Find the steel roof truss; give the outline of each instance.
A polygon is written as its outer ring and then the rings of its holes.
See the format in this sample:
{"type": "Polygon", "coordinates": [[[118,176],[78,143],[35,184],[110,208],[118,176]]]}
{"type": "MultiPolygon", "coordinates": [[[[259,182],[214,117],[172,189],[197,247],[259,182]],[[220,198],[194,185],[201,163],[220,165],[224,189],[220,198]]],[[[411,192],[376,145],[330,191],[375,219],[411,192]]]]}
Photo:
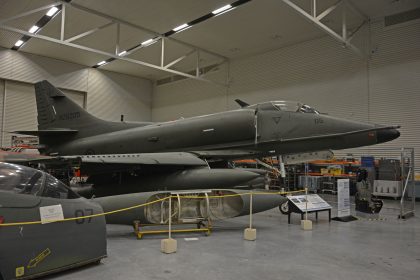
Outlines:
{"type": "Polygon", "coordinates": [[[350,1],[346,0],[340,0],[317,15],[317,0],[311,0],[311,9],[310,13],[309,13],[297,5],[291,0],[281,0],[286,4],[293,9],[299,14],[316,26],[341,43],[342,43],[344,47],[348,47],[361,56],[366,58],[366,55],[357,47],[353,44],[351,42],[357,32],[368,22],[368,18],[355,7],[350,1]],[[341,34],[338,33],[321,21],[324,18],[336,9],[336,8],[342,4],[341,25],[341,34]],[[362,19],[362,23],[348,36],[347,13],[348,9],[350,9],[355,13],[362,19]]]}
{"type": "Polygon", "coordinates": [[[199,52],[205,52],[222,60],[222,64],[228,60],[226,57],[214,53],[171,38],[164,38],[160,35],[154,32],[144,28],[86,8],[81,6],[65,2],[58,2],[53,4],[48,5],[25,12],[1,21],[0,22],[0,28],[6,30],[29,36],[35,38],[74,48],[83,50],[107,56],[114,60],[120,60],[167,72],[202,81],[208,82],[219,85],[226,86],[226,84],[217,82],[200,77],[199,64],[199,52]],[[161,50],[161,61],[158,65],[127,57],[126,56],[147,46],[140,45],[130,50],[124,55],[120,55],[120,28],[121,24],[127,25],[131,27],[150,34],[156,35],[155,42],[160,40],[162,45],[161,50]],[[62,5],[61,14],[61,22],[60,39],[49,36],[33,33],[4,24],[9,21],[29,15],[58,5],[62,5]],[[65,37],[66,17],[66,7],[68,6],[111,20],[107,23],[66,39],[65,37]],[[100,49],[84,46],[74,41],[87,36],[114,24],[117,24],[116,32],[115,53],[106,52],[100,49]],[[165,65],[165,40],[172,40],[177,43],[185,46],[192,50],[165,65]],[[195,52],[197,52],[197,66],[195,70],[195,75],[172,69],[169,68],[195,52]]]}

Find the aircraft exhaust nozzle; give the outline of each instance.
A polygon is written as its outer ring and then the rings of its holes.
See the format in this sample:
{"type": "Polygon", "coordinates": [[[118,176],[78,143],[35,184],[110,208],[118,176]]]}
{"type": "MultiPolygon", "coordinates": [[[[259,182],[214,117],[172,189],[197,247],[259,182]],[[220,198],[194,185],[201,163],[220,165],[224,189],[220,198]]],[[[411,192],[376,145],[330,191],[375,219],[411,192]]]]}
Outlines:
{"type": "Polygon", "coordinates": [[[377,136],[377,144],[387,142],[395,139],[399,137],[400,136],[400,132],[397,129],[393,128],[389,128],[381,130],[380,130],[376,132],[377,136]]]}

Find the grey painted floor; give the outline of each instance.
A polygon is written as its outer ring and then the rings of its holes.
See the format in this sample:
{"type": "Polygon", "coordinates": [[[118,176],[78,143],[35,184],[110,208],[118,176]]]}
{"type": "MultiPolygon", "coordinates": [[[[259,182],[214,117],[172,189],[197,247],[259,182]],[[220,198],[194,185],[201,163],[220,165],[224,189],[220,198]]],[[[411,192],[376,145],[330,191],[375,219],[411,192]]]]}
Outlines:
{"type": "MultiPolygon", "coordinates": [[[[243,241],[243,229],[247,227],[248,217],[242,217],[215,223],[215,229],[211,236],[206,237],[200,233],[174,235],[178,242],[178,249],[176,253],[167,255],[160,252],[160,241],[167,236],[146,236],[141,240],[136,240],[131,227],[110,225],[108,229],[108,257],[98,265],[93,265],[52,276],[48,279],[181,279],[185,280],[194,279],[206,280],[225,279],[323,279],[382,279],[420,279],[420,217],[415,217],[404,221],[396,219],[398,212],[392,208],[397,206],[396,201],[386,200],[380,216],[383,220],[370,221],[362,220],[346,223],[333,221],[329,224],[326,212],[319,214],[319,221],[314,223],[313,231],[304,231],[300,229],[299,215],[295,214],[292,218],[292,225],[287,225],[287,216],[281,214],[277,208],[254,216],[254,224],[257,229],[257,241],[243,241]],[[187,241],[183,238],[198,237],[197,241],[187,241]]],[[[328,200],[335,198],[327,195],[328,200]]]]}

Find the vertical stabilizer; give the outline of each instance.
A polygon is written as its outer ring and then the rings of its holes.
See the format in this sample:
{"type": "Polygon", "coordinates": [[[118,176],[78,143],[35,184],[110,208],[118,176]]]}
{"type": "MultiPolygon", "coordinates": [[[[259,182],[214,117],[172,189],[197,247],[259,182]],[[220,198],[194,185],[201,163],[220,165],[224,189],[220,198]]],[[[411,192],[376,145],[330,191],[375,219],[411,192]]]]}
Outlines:
{"type": "Polygon", "coordinates": [[[101,121],[90,114],[77,104],[63,94],[60,90],[56,88],[46,80],[44,80],[35,84],[36,99],[38,114],[38,130],[53,129],[63,129],[61,128],[77,129],[84,125],[81,123],[87,124],[93,121],[101,121]]]}

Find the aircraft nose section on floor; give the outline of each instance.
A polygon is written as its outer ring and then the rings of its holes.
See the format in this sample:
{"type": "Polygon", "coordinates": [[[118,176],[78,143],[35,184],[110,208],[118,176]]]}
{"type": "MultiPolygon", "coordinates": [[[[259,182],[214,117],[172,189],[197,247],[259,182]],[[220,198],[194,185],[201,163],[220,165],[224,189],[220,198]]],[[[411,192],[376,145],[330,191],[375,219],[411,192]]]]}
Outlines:
{"type": "Polygon", "coordinates": [[[377,143],[382,143],[390,141],[395,139],[399,137],[400,136],[400,132],[395,128],[386,128],[388,129],[384,129],[377,131],[377,143]]]}

